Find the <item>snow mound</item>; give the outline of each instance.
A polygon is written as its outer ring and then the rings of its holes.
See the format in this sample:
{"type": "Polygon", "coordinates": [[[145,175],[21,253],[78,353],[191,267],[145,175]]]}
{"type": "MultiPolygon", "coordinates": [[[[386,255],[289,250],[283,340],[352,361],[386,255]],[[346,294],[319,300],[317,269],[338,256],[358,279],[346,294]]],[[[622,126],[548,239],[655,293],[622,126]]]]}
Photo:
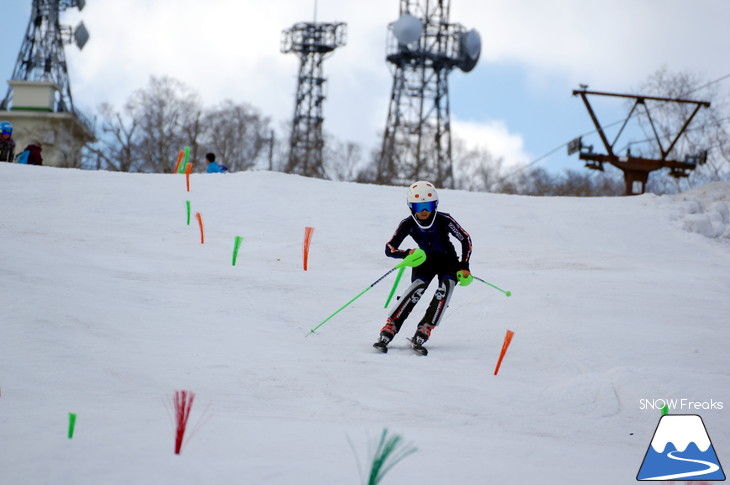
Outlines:
{"type": "Polygon", "coordinates": [[[700,234],[707,237],[730,241],[730,182],[716,182],[696,187],[686,192],[671,197],[678,203],[679,212],[677,217],[682,223],[685,230],[691,232],[700,234]]]}

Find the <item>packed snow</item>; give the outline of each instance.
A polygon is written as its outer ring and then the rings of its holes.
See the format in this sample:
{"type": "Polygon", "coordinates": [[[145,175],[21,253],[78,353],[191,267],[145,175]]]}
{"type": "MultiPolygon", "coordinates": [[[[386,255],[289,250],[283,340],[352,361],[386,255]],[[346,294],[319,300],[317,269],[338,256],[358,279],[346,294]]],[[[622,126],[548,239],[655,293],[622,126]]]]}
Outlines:
{"type": "Polygon", "coordinates": [[[0,164],[0,483],[9,485],[190,484],[325,485],[362,483],[357,462],[366,467],[370,450],[384,428],[418,449],[388,472],[381,484],[451,485],[456,484],[629,484],[634,482],[660,417],[661,405],[671,403],[670,413],[701,415],[721,463],[730,464],[730,204],[728,183],[711,184],[676,196],[645,195],[627,198],[543,198],[440,190],[440,210],[451,214],[473,237],[472,274],[513,293],[511,297],[479,282],[457,288],[444,319],[431,335],[428,357],[416,355],[407,344],[428,301],[420,302],[386,355],[371,349],[387,314],[384,303],[396,276],[392,273],[308,337],[309,331],[398,263],[384,255],[384,246],[407,211],[404,188],[324,181],[268,172],[192,175],[189,193],[183,175],[109,173],[0,164]],[[176,456],[173,394],[180,389],[196,392],[182,453],[176,456]],[[305,226],[314,227],[307,272],[303,270],[303,239],[305,226]],[[493,372],[507,329],[515,333],[497,376],[493,372]],[[244,237],[235,266],[231,264],[235,236],[244,237]],[[77,415],[73,438],[68,438],[69,412],[77,415]],[[205,234],[204,245],[194,213],[201,213],[205,234]],[[190,201],[192,216],[188,225],[185,201],[190,201]]]}
{"type": "Polygon", "coordinates": [[[723,238],[730,241],[730,185],[726,182],[713,183],[697,187],[685,193],[673,197],[679,202],[676,217],[682,219],[686,230],[712,238],[723,238]]]}

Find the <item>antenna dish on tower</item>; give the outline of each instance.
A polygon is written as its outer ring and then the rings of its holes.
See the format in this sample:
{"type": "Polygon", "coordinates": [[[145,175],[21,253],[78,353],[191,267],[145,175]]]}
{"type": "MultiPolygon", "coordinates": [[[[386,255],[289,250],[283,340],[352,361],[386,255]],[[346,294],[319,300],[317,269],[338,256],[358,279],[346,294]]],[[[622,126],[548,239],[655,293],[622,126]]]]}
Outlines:
{"type": "Polygon", "coordinates": [[[423,26],[421,21],[408,13],[404,13],[397,21],[393,22],[392,27],[393,33],[400,44],[405,45],[412,43],[419,39],[423,32],[423,26]]]}
{"type": "Polygon", "coordinates": [[[88,41],[90,36],[83,22],[80,22],[74,31],[74,39],[77,46],[81,51],[88,41]]]}
{"type": "Polygon", "coordinates": [[[481,50],[481,38],[479,34],[474,28],[460,35],[459,44],[460,48],[459,51],[460,57],[459,68],[464,72],[470,72],[476,65],[480,56],[481,50]]]}

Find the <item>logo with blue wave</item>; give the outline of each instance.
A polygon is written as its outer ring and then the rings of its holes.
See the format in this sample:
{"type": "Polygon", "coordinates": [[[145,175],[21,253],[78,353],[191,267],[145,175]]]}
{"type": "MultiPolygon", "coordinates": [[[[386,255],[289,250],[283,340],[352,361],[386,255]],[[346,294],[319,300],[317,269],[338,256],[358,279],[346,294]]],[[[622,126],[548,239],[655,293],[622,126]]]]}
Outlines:
{"type": "Polygon", "coordinates": [[[666,414],[661,417],[636,478],[640,481],[663,481],[686,480],[724,481],[726,478],[701,417],[697,415],[674,415],[666,414]]]}

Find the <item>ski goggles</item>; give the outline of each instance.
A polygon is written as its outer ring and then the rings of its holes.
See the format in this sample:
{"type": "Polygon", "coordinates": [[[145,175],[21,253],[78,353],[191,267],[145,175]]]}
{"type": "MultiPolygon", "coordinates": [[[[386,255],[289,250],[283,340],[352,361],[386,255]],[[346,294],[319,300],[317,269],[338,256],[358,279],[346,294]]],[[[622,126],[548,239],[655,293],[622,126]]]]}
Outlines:
{"type": "Polygon", "coordinates": [[[411,208],[416,214],[425,210],[431,212],[435,210],[437,204],[436,201],[429,201],[427,202],[415,202],[409,204],[411,208]]]}

